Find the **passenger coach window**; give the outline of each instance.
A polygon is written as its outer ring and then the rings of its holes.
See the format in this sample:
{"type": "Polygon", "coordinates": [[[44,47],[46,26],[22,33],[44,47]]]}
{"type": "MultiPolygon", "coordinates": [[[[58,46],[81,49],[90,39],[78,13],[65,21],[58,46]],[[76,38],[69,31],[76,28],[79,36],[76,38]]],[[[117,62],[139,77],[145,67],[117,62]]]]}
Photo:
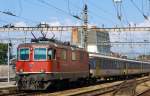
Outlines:
{"type": "Polygon", "coordinates": [[[35,48],[34,51],[34,60],[46,60],[46,48],[35,48]]]}
{"type": "Polygon", "coordinates": [[[21,47],[19,56],[20,60],[29,60],[29,48],[22,48],[21,47]]]}

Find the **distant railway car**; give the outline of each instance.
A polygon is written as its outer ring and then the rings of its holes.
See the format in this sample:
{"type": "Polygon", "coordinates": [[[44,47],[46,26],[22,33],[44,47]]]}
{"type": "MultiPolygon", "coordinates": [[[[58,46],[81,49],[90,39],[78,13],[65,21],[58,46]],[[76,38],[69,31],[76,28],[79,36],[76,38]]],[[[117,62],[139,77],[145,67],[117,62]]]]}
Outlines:
{"type": "Polygon", "coordinates": [[[26,90],[41,90],[45,89],[50,85],[59,81],[61,81],[60,82],[64,80],[69,81],[74,81],[81,78],[85,78],[89,77],[89,71],[88,58],[89,60],[88,54],[84,49],[55,43],[53,42],[50,42],[46,43],[33,43],[21,44],[19,45],[17,50],[18,54],[18,59],[16,65],[17,80],[19,89],[26,90]]]}
{"type": "Polygon", "coordinates": [[[90,58],[90,73],[93,78],[110,78],[115,77],[113,78],[120,77],[124,77],[136,75],[149,74],[150,72],[150,62],[144,62],[140,61],[130,60],[119,58],[107,56],[105,56],[97,54],[89,54],[90,58]]]}

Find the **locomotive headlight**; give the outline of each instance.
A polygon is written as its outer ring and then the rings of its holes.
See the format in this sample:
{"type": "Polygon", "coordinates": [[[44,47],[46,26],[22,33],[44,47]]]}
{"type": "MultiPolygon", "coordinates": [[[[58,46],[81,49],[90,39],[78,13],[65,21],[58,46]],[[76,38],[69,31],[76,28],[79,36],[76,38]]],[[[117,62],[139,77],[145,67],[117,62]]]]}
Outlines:
{"type": "Polygon", "coordinates": [[[20,72],[23,72],[23,69],[20,69],[20,72]]]}
{"type": "Polygon", "coordinates": [[[41,69],[40,72],[44,73],[44,69],[41,69]]]}

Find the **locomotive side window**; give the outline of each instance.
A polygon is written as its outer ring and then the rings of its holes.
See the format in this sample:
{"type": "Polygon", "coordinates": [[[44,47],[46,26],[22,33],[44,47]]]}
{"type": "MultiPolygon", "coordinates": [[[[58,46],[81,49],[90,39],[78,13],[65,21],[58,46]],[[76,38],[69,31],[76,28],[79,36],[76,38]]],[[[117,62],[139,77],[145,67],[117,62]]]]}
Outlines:
{"type": "Polygon", "coordinates": [[[56,50],[54,49],[50,49],[52,48],[48,49],[48,58],[49,60],[53,59],[57,59],[54,57],[56,57],[55,53],[56,55],[56,50]]]}
{"type": "Polygon", "coordinates": [[[80,61],[81,62],[85,60],[83,60],[84,58],[84,53],[82,52],[80,52],[80,59],[79,57],[80,61]]]}
{"type": "Polygon", "coordinates": [[[67,56],[67,54],[66,50],[62,50],[61,54],[61,58],[62,60],[66,60],[67,56]]]}
{"type": "Polygon", "coordinates": [[[52,57],[52,53],[53,53],[52,49],[49,49],[48,52],[48,59],[50,59],[51,61],[52,57]]]}
{"type": "Polygon", "coordinates": [[[76,53],[74,52],[72,52],[72,60],[76,60],[76,53]]]}
{"type": "Polygon", "coordinates": [[[29,60],[29,48],[21,48],[19,52],[20,52],[19,55],[19,59],[22,60],[29,60]]]}
{"type": "Polygon", "coordinates": [[[34,60],[46,60],[46,50],[47,52],[46,48],[35,48],[34,51],[34,60]]]}
{"type": "Polygon", "coordinates": [[[71,56],[72,54],[72,60],[78,60],[80,58],[77,58],[77,52],[73,51],[75,52],[72,52],[71,56]]]}

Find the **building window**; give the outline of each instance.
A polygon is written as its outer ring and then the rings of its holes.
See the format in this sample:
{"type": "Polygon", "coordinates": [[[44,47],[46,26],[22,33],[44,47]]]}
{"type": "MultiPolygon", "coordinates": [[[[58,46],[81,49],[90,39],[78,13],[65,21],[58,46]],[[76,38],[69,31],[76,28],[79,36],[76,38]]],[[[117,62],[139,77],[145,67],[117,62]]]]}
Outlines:
{"type": "Polygon", "coordinates": [[[34,60],[46,60],[46,48],[35,48],[34,51],[34,60]]]}
{"type": "Polygon", "coordinates": [[[29,48],[21,48],[20,51],[20,55],[19,53],[20,60],[29,60],[29,48]]]}

